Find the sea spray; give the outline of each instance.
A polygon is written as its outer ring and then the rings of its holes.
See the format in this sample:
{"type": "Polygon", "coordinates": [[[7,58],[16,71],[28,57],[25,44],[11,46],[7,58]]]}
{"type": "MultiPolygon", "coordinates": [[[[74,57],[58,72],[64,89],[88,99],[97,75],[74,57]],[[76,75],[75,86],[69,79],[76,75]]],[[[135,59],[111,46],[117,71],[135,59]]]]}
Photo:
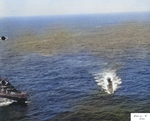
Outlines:
{"type": "Polygon", "coordinates": [[[97,85],[101,86],[101,89],[108,93],[109,94],[110,94],[114,93],[117,89],[121,87],[120,84],[122,83],[121,78],[120,78],[116,75],[116,71],[114,70],[108,70],[110,71],[105,71],[101,73],[94,74],[94,78],[97,83],[97,85]],[[108,79],[109,78],[110,78],[112,82],[112,90],[113,90],[111,93],[108,87],[109,84],[108,79]]]}
{"type": "Polygon", "coordinates": [[[10,99],[4,98],[0,98],[0,108],[2,106],[6,106],[12,104],[14,101],[10,99]]]}

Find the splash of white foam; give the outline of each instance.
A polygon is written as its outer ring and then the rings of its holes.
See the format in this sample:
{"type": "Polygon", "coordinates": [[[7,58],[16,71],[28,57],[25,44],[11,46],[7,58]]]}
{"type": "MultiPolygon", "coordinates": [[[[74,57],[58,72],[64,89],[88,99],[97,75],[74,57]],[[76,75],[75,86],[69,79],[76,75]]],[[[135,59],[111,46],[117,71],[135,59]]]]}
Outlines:
{"type": "Polygon", "coordinates": [[[120,79],[116,74],[116,71],[114,70],[109,70],[111,71],[106,71],[102,73],[94,74],[94,78],[97,83],[97,85],[101,86],[102,90],[103,90],[109,94],[114,93],[119,87],[120,89],[120,84],[122,83],[121,81],[121,77],[120,79]],[[109,84],[107,80],[109,78],[110,78],[112,82],[112,84],[113,92],[110,92],[108,88],[108,84],[109,84]]]}
{"type": "Polygon", "coordinates": [[[11,104],[15,101],[5,98],[0,98],[0,108],[2,106],[6,106],[11,104]]]}

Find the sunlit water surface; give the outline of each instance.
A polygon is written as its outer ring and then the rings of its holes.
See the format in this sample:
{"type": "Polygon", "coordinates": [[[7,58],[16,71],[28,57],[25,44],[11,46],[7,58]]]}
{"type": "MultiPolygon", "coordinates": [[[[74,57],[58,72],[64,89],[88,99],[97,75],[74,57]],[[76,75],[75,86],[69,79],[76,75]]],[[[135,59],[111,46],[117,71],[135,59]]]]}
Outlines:
{"type": "Polygon", "coordinates": [[[150,112],[150,67],[150,54],[149,37],[150,27],[148,13],[127,17],[129,16],[127,14],[123,15],[97,15],[64,17],[32,18],[6,18],[0,19],[0,23],[3,25],[0,29],[0,33],[9,37],[8,41],[0,42],[0,75],[9,79],[11,84],[17,88],[17,89],[28,93],[28,105],[23,105],[18,104],[6,99],[0,99],[0,121],[4,121],[8,120],[15,121],[62,121],[81,121],[85,120],[90,121],[129,121],[131,112],[135,113],[143,112],[147,113],[150,112]],[[107,77],[111,78],[113,86],[113,93],[109,94],[107,77]],[[123,24],[127,21],[133,24],[123,24]],[[51,32],[48,35],[47,31],[51,32]],[[61,29],[58,31],[60,25],[61,29]],[[29,29],[32,33],[28,32],[29,29]],[[144,16],[140,18],[139,16],[144,16]]]}

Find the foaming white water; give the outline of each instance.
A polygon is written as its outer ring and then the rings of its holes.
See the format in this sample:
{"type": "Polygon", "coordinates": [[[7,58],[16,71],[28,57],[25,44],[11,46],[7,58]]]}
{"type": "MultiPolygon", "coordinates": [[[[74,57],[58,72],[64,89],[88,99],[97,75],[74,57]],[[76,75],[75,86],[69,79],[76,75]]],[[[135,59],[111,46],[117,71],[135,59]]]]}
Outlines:
{"type": "Polygon", "coordinates": [[[11,104],[15,101],[5,98],[0,98],[0,108],[2,106],[6,106],[11,104]]]}
{"type": "Polygon", "coordinates": [[[97,83],[97,85],[101,86],[102,90],[103,90],[109,94],[111,94],[115,92],[119,87],[120,89],[120,85],[122,82],[121,83],[121,78],[120,78],[116,75],[116,71],[114,70],[110,70],[112,71],[106,71],[102,73],[94,74],[94,78],[97,83]],[[110,85],[107,79],[110,78],[112,82],[111,86],[108,86],[110,85]],[[111,87],[111,90],[110,88],[111,87]]]}

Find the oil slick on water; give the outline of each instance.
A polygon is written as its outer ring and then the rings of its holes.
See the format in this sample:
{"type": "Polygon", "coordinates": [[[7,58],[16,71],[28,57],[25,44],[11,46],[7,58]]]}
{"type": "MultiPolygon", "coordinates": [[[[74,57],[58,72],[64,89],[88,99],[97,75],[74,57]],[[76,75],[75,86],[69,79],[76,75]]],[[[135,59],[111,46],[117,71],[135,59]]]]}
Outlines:
{"type": "Polygon", "coordinates": [[[103,90],[109,94],[110,94],[114,93],[117,89],[121,87],[120,84],[122,83],[121,78],[120,78],[116,75],[116,71],[114,70],[108,70],[110,71],[105,71],[101,73],[95,74],[94,76],[96,83],[97,81],[97,86],[98,84],[101,88],[103,90]],[[108,78],[110,78],[112,82],[111,86],[108,81],[108,78]]]}

